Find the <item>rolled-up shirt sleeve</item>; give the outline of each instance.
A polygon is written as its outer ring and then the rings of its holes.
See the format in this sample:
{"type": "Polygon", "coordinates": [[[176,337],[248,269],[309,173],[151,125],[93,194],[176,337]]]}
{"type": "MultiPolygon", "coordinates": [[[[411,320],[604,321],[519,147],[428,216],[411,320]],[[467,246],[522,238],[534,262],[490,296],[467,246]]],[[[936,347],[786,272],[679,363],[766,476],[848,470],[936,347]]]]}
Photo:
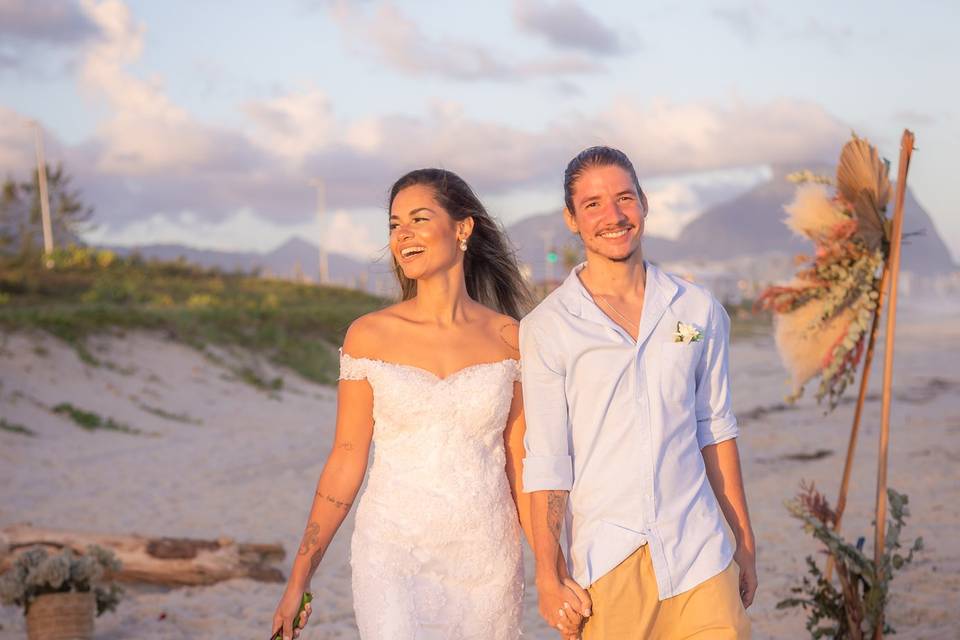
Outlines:
{"type": "Polygon", "coordinates": [[[729,378],[729,341],[730,319],[722,305],[714,299],[705,333],[706,340],[696,372],[696,400],[697,438],[700,449],[737,437],[739,433],[738,423],[732,411],[729,378]]]}
{"type": "Polygon", "coordinates": [[[551,350],[551,341],[545,338],[543,329],[536,324],[537,318],[527,317],[520,324],[520,346],[522,361],[522,382],[525,420],[526,426],[524,440],[526,458],[523,462],[523,492],[530,492],[544,490],[571,490],[573,483],[573,471],[568,432],[568,412],[565,391],[565,373],[562,365],[551,350]]]}

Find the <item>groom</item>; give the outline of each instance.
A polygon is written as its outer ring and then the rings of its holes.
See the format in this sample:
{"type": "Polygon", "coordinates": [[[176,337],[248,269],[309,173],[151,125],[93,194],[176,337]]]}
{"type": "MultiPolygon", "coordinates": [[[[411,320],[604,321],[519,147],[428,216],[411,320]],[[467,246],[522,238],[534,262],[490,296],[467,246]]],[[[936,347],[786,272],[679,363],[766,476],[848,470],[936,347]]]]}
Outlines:
{"type": "Polygon", "coordinates": [[[541,616],[565,635],[576,635],[575,594],[563,584],[556,565],[561,546],[566,547],[572,576],[591,595],[592,611],[584,611],[583,639],[710,638],[749,638],[750,623],[744,609],[751,604],[756,589],[755,544],[743,488],[737,443],[738,427],[731,409],[728,376],[728,317],[724,309],[705,289],[668,274],[643,259],[641,243],[648,206],[631,162],[622,152],[604,146],[586,149],[570,162],[564,176],[566,224],[583,240],[587,259],[521,323],[520,338],[526,427],[523,487],[530,496],[541,616]],[[735,549],[727,539],[724,518],[734,532],[735,549]]]}

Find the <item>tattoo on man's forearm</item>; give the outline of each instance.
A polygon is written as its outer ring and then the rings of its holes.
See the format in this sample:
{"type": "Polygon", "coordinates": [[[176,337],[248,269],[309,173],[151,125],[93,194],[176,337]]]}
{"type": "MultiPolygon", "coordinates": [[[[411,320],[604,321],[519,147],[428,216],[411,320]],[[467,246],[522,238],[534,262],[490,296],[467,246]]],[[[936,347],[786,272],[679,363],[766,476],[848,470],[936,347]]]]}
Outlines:
{"type": "Polygon", "coordinates": [[[565,505],[567,497],[566,492],[556,491],[550,491],[547,495],[547,520],[548,530],[559,544],[560,538],[560,533],[564,517],[565,505]]]}
{"type": "Polygon", "coordinates": [[[317,495],[339,509],[349,510],[353,503],[339,500],[333,497],[317,492],[317,495]]]}
{"type": "Polygon", "coordinates": [[[355,448],[354,443],[350,442],[344,442],[337,445],[337,448],[341,449],[348,452],[352,452],[355,448]]]}

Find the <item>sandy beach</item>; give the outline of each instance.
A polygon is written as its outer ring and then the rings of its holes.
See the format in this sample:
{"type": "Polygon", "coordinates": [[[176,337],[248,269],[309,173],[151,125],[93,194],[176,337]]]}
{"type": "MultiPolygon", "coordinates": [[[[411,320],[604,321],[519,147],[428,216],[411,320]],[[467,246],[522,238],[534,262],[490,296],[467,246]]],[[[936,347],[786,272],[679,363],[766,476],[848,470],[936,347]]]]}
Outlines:
{"type": "MultiPolygon", "coordinates": [[[[14,333],[3,336],[0,348],[0,416],[33,430],[32,436],[0,430],[0,527],[27,521],[37,526],[117,533],[214,538],[227,535],[240,541],[281,543],[289,554],[295,552],[318,474],[330,447],[335,411],[334,390],[311,383],[288,371],[276,369],[242,351],[221,351],[215,359],[156,334],[138,333],[98,337],[89,344],[101,367],[84,364],[72,347],[45,334],[14,333]],[[143,433],[86,432],[50,409],[63,401],[114,419],[143,433]],[[231,372],[237,362],[258,367],[265,379],[283,376],[283,390],[272,392],[255,389],[231,372]]],[[[903,534],[908,542],[922,535],[927,548],[894,581],[889,618],[899,638],[960,638],[960,468],[960,313],[944,317],[906,309],[899,318],[889,485],[909,495],[911,513],[903,534]]],[[[734,402],[742,427],[740,443],[747,489],[759,550],[760,591],[751,613],[756,638],[805,638],[803,612],[774,608],[805,571],[804,558],[817,548],[783,506],[804,479],[815,482],[835,502],[852,413],[852,401],[826,417],[810,393],[795,407],[784,406],[785,376],[768,335],[734,341],[731,356],[734,402]]],[[[96,620],[96,639],[144,639],[265,638],[282,585],[233,580],[208,587],[170,589],[130,586],[117,611],[96,620]]],[[[314,580],[315,614],[303,638],[357,638],[352,611],[348,550],[352,516],[341,530],[314,580]]],[[[882,350],[877,355],[844,527],[850,537],[865,535],[871,547],[882,350]]],[[[528,552],[525,638],[557,637],[539,621],[528,552]]],[[[1,607],[0,638],[25,638],[25,622],[18,608],[1,607]]]]}

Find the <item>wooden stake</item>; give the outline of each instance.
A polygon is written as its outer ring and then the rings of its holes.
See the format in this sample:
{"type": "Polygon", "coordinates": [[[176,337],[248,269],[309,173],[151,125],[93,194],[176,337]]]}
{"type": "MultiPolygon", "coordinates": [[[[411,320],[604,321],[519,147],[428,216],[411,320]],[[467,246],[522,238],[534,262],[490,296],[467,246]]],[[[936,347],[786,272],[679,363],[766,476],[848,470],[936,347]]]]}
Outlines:
{"type": "MultiPolygon", "coordinates": [[[[840,533],[843,515],[845,507],[862,413],[866,397],[879,323],[888,281],[888,266],[885,261],[882,272],[877,302],[868,339],[861,378],[861,383],[850,435],[841,485],[835,509],[836,517],[833,528],[835,532],[840,533]]],[[[831,581],[835,560],[834,556],[829,554],[826,567],[825,576],[827,581],[831,581]]]]}
{"type": "MultiPolygon", "coordinates": [[[[882,560],[885,548],[885,535],[887,496],[887,472],[893,368],[894,343],[896,320],[897,288],[900,263],[904,203],[908,168],[914,145],[914,133],[905,129],[902,137],[897,184],[896,201],[891,236],[891,245],[889,257],[889,274],[890,286],[887,316],[882,395],[881,423],[877,481],[875,535],[874,548],[878,582],[882,581],[882,560]]],[[[874,640],[883,639],[884,614],[881,610],[874,634],[874,640]]]]}
{"type": "Polygon", "coordinates": [[[39,123],[34,121],[33,123],[35,134],[35,144],[37,164],[39,196],[41,208],[41,217],[44,247],[44,263],[47,268],[51,268],[53,264],[51,255],[54,248],[49,203],[46,166],[44,153],[42,132],[39,123]]]}

